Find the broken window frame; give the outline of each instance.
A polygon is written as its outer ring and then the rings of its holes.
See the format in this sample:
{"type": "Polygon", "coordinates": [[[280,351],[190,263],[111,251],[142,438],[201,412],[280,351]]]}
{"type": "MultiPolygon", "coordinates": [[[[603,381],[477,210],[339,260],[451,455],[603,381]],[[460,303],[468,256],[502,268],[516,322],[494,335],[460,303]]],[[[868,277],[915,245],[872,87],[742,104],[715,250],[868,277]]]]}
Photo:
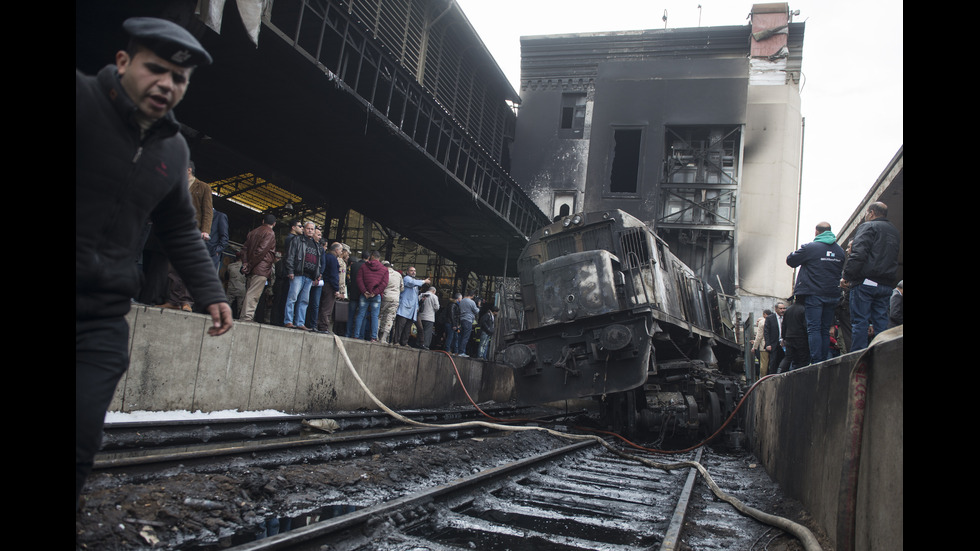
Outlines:
{"type": "Polygon", "coordinates": [[[584,132],[586,113],[587,94],[583,92],[566,92],[561,94],[561,106],[559,114],[559,134],[561,138],[572,139],[579,139],[584,137],[584,132]]]}
{"type": "Polygon", "coordinates": [[[661,212],[657,222],[657,227],[695,228],[711,230],[734,231],[738,186],[741,167],[741,144],[743,129],[741,125],[718,124],[714,125],[668,125],[664,127],[664,158],[661,188],[661,212]]]}
{"type": "Polygon", "coordinates": [[[612,138],[610,146],[609,169],[609,177],[606,192],[611,196],[620,198],[629,197],[639,198],[641,193],[641,183],[643,178],[644,162],[645,158],[644,151],[647,129],[646,125],[612,125],[612,138]],[[627,133],[639,132],[638,137],[633,144],[617,137],[621,135],[625,138],[627,133]],[[628,185],[632,175],[632,186],[628,185]]]}

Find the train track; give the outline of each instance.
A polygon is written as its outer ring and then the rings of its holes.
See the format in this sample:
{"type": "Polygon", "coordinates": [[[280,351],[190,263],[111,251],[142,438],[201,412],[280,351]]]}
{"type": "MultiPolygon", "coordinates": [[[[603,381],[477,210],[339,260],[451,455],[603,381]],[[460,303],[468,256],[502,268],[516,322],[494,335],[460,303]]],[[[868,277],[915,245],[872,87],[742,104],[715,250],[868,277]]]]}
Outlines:
{"type": "MultiPolygon", "coordinates": [[[[322,462],[359,456],[383,450],[394,450],[489,434],[495,429],[478,426],[462,428],[453,426],[412,428],[399,422],[382,412],[353,412],[321,417],[297,415],[209,420],[191,420],[106,424],[103,449],[95,458],[93,471],[106,472],[112,471],[158,476],[170,468],[198,468],[214,470],[245,461],[252,465],[265,467],[302,462],[322,462]]],[[[459,423],[493,414],[498,416],[537,413],[541,410],[503,406],[483,409],[483,413],[472,410],[448,410],[404,413],[405,417],[429,425],[459,423]]],[[[535,418],[543,421],[567,415],[552,413],[535,418]]]]}
{"type": "MultiPolygon", "coordinates": [[[[336,511],[338,516],[321,520],[318,514],[305,519],[309,523],[280,534],[231,547],[232,551],[288,551],[311,550],[350,551],[452,551],[473,549],[555,551],[601,550],[606,551],[721,549],[752,551],[764,538],[790,537],[780,549],[821,549],[814,542],[804,543],[732,508],[729,504],[706,496],[711,494],[694,467],[656,469],[613,454],[597,446],[595,441],[583,441],[474,474],[453,482],[366,507],[336,511]],[[700,501],[692,512],[691,501],[700,501]]],[[[734,476],[744,456],[712,455],[712,466],[734,476]]],[[[682,457],[647,457],[668,464],[701,461],[703,447],[682,457]]]]}
{"type": "MultiPolygon", "coordinates": [[[[171,446],[194,445],[222,442],[296,437],[310,431],[312,425],[325,422],[335,422],[333,432],[380,429],[404,425],[386,413],[378,411],[338,412],[334,414],[308,415],[287,415],[219,418],[106,423],[101,451],[106,454],[171,446]]],[[[406,417],[415,421],[427,423],[441,423],[483,418],[481,413],[471,408],[461,409],[400,412],[406,417]]],[[[501,417],[529,416],[533,412],[532,408],[501,405],[481,408],[488,414],[501,417]]]]}
{"type": "MultiPolygon", "coordinates": [[[[675,549],[695,477],[686,469],[664,472],[610,454],[591,441],[583,441],[484,471],[448,484],[442,485],[233,548],[237,551],[324,549],[338,550],[485,549],[525,549],[548,550],[602,549],[606,550],[675,549]]],[[[701,451],[691,453],[686,459],[699,460],[701,451]]]]}
{"type": "MultiPolygon", "coordinates": [[[[263,522],[283,520],[291,530],[257,540],[254,525],[222,536],[220,544],[197,539],[193,547],[176,548],[210,551],[232,547],[240,551],[283,549],[377,550],[522,549],[562,550],[593,549],[614,550],[752,549],[752,541],[775,537],[767,532],[770,528],[712,498],[692,468],[652,468],[601,447],[596,439],[577,442],[558,439],[544,453],[517,455],[508,462],[482,462],[480,467],[433,484],[420,483],[401,492],[378,494],[378,500],[362,499],[372,493],[361,488],[360,498],[345,500],[337,493],[322,506],[287,519],[266,518],[263,522]],[[685,534],[681,527],[699,526],[698,535],[685,534]],[[686,516],[692,508],[696,518],[686,516]]],[[[745,454],[729,457],[710,451],[708,464],[727,488],[743,489],[742,500],[761,490],[742,480],[745,454]]],[[[236,464],[209,464],[196,472],[221,472],[221,478],[233,477],[243,482],[250,479],[234,473],[261,470],[275,461],[253,453],[236,464]]],[[[228,502],[213,502],[205,492],[184,499],[183,505],[199,510],[194,519],[185,519],[183,529],[207,521],[201,510],[229,508],[228,502]]],[[[416,450],[388,453],[397,445],[388,440],[380,446],[359,444],[359,455],[414,457],[416,450]]],[[[640,452],[646,460],[672,464],[682,460],[701,461],[701,448],[684,456],[660,456],[640,452]]],[[[471,436],[464,445],[478,454],[485,442],[473,432],[456,428],[457,436],[471,436]]],[[[430,456],[438,455],[445,444],[429,447],[416,436],[403,447],[422,445],[430,456]]],[[[167,477],[167,468],[158,464],[147,468],[149,478],[167,477]]],[[[140,475],[111,476],[107,481],[140,484],[140,475]]],[[[469,453],[451,455],[458,466],[466,466],[469,453]]],[[[295,477],[276,468],[272,471],[284,481],[295,477]]],[[[189,471],[186,462],[173,473],[189,471]]]]}

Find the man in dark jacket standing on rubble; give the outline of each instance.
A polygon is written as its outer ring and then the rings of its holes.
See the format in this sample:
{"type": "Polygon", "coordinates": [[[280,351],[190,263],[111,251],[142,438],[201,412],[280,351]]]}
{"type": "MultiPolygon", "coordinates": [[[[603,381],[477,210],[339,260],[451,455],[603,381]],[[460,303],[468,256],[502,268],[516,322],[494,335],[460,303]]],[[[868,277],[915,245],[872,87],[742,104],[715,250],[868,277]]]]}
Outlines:
{"type": "Polygon", "coordinates": [[[129,329],[125,318],[141,286],[136,259],[141,251],[141,233],[150,219],[165,251],[197,301],[212,318],[211,336],[222,335],[232,327],[232,313],[198,228],[187,185],[188,148],[171,110],[182,99],[194,67],[211,63],[211,57],[188,31],[169,21],[151,18],[130,18],[122,25],[132,40],[127,48],[116,53],[115,64],[104,67],[94,78],[76,71],[76,506],[100,442],[104,417],[118,382],[129,365],[128,349],[129,329]]]}

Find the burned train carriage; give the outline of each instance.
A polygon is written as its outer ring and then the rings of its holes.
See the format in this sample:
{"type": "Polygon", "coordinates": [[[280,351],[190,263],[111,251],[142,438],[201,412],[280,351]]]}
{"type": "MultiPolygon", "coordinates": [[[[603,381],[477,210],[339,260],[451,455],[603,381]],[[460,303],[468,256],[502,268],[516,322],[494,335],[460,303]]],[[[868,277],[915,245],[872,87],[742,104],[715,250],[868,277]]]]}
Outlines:
{"type": "Polygon", "coordinates": [[[711,434],[733,409],[741,392],[735,380],[741,352],[733,330],[728,299],[721,296],[674,256],[664,242],[644,223],[623,211],[612,211],[571,215],[537,231],[518,260],[524,313],[522,329],[506,338],[504,361],[515,369],[515,387],[522,402],[542,403],[582,397],[601,398],[602,414],[612,428],[629,433],[640,427],[663,433],[678,431],[711,434]]]}

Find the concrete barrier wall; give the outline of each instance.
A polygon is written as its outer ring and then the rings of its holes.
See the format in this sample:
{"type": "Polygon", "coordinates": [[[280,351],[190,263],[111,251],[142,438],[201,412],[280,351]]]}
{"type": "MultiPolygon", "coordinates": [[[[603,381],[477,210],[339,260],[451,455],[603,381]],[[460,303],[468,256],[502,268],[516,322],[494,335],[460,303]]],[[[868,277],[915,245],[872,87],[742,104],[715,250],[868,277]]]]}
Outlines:
{"type": "MultiPolygon", "coordinates": [[[[234,409],[243,411],[278,410],[291,414],[378,408],[349,371],[333,336],[252,323],[236,323],[226,335],[209,337],[210,316],[139,305],[133,307],[127,317],[130,327],[130,368],[118,385],[110,411],[216,411],[234,409]]],[[[420,350],[342,338],[341,342],[360,377],[375,396],[392,409],[411,409],[470,404],[465,391],[478,403],[488,401],[507,402],[513,398],[513,378],[509,368],[474,359],[451,357],[441,352],[420,350]],[[452,361],[460,371],[458,378],[452,361]]]]}
{"type": "Polygon", "coordinates": [[[902,326],[882,334],[867,351],[849,354],[820,364],[772,377],[762,382],[747,400],[748,438],[754,452],[770,474],[788,494],[799,500],[836,543],[837,549],[900,551],[903,547],[903,391],[904,379],[902,326]],[[849,487],[853,488],[855,527],[852,548],[837,540],[845,535],[842,529],[842,495],[847,495],[849,487]],[[860,443],[859,465],[855,482],[847,482],[845,452],[860,443]],[[860,402],[848,403],[850,395],[863,398],[864,416],[860,431],[852,431],[860,402]],[[855,376],[855,365],[866,359],[866,378],[855,376]]]}

